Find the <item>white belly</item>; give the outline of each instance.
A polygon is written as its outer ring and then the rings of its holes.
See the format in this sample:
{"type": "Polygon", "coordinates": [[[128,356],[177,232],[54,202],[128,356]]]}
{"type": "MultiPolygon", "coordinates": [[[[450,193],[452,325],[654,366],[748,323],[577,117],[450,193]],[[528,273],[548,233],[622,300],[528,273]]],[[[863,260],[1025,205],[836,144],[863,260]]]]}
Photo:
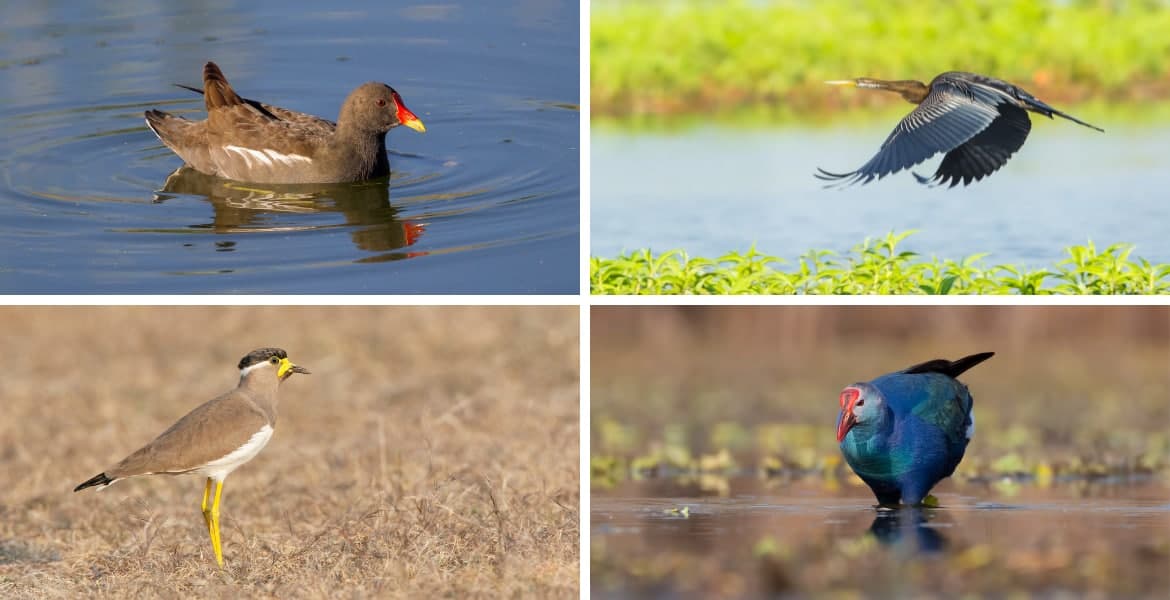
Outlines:
{"type": "Polygon", "coordinates": [[[272,436],[274,431],[270,425],[265,425],[250,437],[251,438],[238,448],[222,458],[210,462],[192,471],[194,473],[220,481],[237,468],[255,457],[268,442],[272,436]]]}

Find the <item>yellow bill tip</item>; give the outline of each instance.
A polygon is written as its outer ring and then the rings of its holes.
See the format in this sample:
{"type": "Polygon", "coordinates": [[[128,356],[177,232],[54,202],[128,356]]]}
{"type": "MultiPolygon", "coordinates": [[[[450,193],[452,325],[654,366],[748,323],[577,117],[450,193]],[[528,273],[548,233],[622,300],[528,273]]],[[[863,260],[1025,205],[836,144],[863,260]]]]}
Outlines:
{"type": "Polygon", "coordinates": [[[414,118],[402,122],[402,125],[417,131],[425,134],[426,130],[425,126],[420,119],[414,118]]]}

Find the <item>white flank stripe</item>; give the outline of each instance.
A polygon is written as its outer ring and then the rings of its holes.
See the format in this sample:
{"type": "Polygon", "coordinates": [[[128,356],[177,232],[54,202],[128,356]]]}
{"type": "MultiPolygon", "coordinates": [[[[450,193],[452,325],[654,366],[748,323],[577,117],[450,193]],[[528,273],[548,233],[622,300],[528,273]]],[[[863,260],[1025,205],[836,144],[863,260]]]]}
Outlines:
{"type": "Polygon", "coordinates": [[[273,166],[271,160],[262,152],[248,148],[232,145],[225,145],[224,149],[230,152],[234,152],[244,158],[247,168],[252,168],[253,159],[259,163],[269,167],[273,166]]]}
{"type": "Polygon", "coordinates": [[[280,161],[291,166],[294,163],[298,161],[302,161],[307,164],[311,164],[312,160],[308,157],[296,154],[282,154],[271,149],[265,149],[264,152],[273,159],[280,161]]]}
{"type": "Polygon", "coordinates": [[[236,153],[245,160],[247,168],[252,168],[253,162],[268,167],[273,167],[276,161],[287,166],[293,166],[297,163],[312,164],[312,158],[297,154],[284,154],[269,148],[258,150],[232,145],[225,145],[223,150],[236,153]]]}
{"type": "Polygon", "coordinates": [[[975,420],[973,411],[969,414],[970,423],[966,431],[966,437],[968,440],[972,439],[975,431],[975,420]]]}
{"type": "Polygon", "coordinates": [[[268,442],[272,436],[274,431],[272,427],[266,424],[241,446],[222,458],[210,462],[194,471],[198,474],[221,481],[231,472],[243,464],[255,457],[268,442]]]}

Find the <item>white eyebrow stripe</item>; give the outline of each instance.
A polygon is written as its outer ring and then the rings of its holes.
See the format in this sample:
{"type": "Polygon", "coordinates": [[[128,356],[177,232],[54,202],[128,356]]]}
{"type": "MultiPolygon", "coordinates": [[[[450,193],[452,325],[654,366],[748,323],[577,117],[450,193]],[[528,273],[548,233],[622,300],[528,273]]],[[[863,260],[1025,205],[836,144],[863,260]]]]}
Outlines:
{"type": "Polygon", "coordinates": [[[240,370],[240,376],[243,377],[249,373],[257,369],[269,366],[271,364],[266,360],[247,366],[240,370]]]}

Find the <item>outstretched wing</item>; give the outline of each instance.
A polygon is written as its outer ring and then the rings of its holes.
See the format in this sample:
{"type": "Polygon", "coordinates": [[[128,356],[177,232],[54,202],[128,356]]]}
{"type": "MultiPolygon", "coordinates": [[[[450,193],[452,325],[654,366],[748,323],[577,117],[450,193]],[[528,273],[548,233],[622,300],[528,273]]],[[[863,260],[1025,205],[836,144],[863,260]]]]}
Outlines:
{"type": "Polygon", "coordinates": [[[988,127],[963,144],[947,153],[934,175],[929,178],[913,173],[919,183],[928,184],[933,181],[937,185],[946,185],[949,181],[949,187],[955,187],[960,181],[965,185],[980,180],[1001,168],[1023,145],[1030,131],[1031,123],[1026,111],[1017,105],[1004,103],[998,106],[999,117],[992,121],[988,127]]]}
{"type": "Polygon", "coordinates": [[[1000,90],[954,79],[935,78],[927,98],[900,122],[882,145],[878,153],[860,168],[850,173],[832,173],[820,168],[815,176],[820,179],[835,182],[830,186],[864,184],[918,164],[941,152],[949,152],[972,139],[1000,117],[999,105],[1010,102],[1011,98],[1000,90]]]}

